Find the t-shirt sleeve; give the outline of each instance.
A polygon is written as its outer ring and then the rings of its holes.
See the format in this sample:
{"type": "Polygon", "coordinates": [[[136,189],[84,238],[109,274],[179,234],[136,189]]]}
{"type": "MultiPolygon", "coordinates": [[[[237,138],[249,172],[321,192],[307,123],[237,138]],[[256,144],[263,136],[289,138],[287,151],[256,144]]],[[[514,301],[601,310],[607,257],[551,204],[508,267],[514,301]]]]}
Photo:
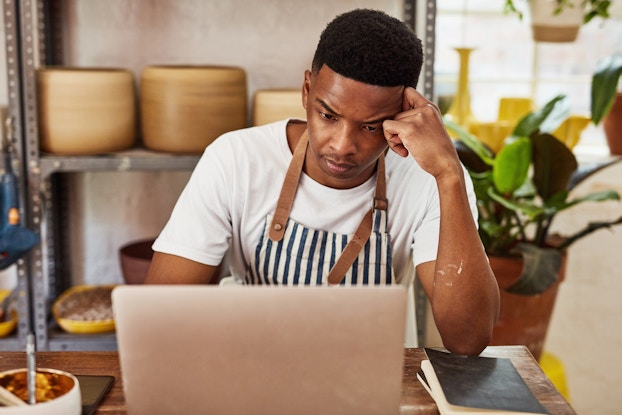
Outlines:
{"type": "Polygon", "coordinates": [[[204,264],[216,266],[220,263],[228,249],[231,235],[230,204],[230,185],[227,181],[228,176],[225,170],[225,165],[219,161],[223,159],[222,153],[218,155],[219,145],[216,140],[204,152],[176,203],[168,221],[153,245],[153,250],[183,257],[204,264]]]}

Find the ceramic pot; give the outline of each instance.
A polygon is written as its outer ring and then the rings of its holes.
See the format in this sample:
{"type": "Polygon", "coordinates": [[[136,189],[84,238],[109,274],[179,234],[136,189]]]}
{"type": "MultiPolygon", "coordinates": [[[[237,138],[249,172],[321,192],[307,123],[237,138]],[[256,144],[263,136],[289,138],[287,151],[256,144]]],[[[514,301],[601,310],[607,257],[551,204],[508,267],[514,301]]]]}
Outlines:
{"type": "Polygon", "coordinates": [[[144,69],[141,75],[140,99],[141,107],[141,119],[143,143],[146,147],[153,150],[177,153],[200,153],[219,136],[224,133],[245,127],[247,118],[247,96],[246,75],[244,69],[233,67],[209,66],[152,66],[144,69]]]}
{"type": "Polygon", "coordinates": [[[603,128],[611,154],[614,155],[622,155],[622,93],[618,92],[609,113],[603,118],[603,128]]]}
{"type": "Polygon", "coordinates": [[[498,121],[505,121],[514,126],[518,123],[519,120],[534,110],[533,99],[524,97],[501,97],[499,100],[498,117],[498,121]]]}
{"type": "Polygon", "coordinates": [[[543,42],[572,42],[576,40],[580,27],[583,23],[584,13],[583,1],[576,1],[577,5],[573,7],[564,7],[560,13],[554,14],[559,2],[555,0],[531,0],[528,2],[530,11],[532,34],[533,40],[543,42]]]}
{"type": "Polygon", "coordinates": [[[585,115],[573,114],[568,117],[552,134],[561,141],[571,150],[576,146],[580,140],[583,130],[587,127],[591,120],[591,118],[585,115]]]}
{"type": "Polygon", "coordinates": [[[51,67],[37,70],[37,84],[41,151],[64,155],[88,155],[111,152],[127,149],[135,144],[136,108],[133,73],[124,69],[110,69],[51,67]]]}
{"type": "Polygon", "coordinates": [[[151,247],[154,243],[154,239],[148,239],[146,240],[135,241],[122,246],[119,250],[119,255],[123,278],[127,284],[142,284],[147,275],[154,253],[151,247]]]}
{"type": "Polygon", "coordinates": [[[563,254],[561,267],[556,281],[544,293],[533,295],[522,295],[510,293],[504,289],[514,284],[520,278],[523,268],[523,258],[489,257],[491,267],[499,285],[500,291],[500,312],[498,320],[493,329],[492,339],[489,345],[526,345],[537,361],[541,357],[545,340],[556,299],[559,285],[565,277],[566,255],[563,254]]]}
{"type": "Polygon", "coordinates": [[[265,90],[259,90],[255,92],[253,106],[253,125],[257,126],[288,118],[296,118],[306,120],[306,111],[302,103],[302,91],[299,89],[267,89],[265,90]]]}

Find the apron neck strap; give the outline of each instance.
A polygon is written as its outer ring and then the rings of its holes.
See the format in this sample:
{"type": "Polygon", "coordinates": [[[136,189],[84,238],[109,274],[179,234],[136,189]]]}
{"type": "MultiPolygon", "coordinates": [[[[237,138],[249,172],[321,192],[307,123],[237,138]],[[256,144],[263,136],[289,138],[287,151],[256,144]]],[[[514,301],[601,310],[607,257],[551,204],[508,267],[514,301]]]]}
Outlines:
{"type": "Polygon", "coordinates": [[[303,167],[308,143],[308,135],[306,129],[302,134],[296,147],[291,161],[285,177],[272,221],[270,225],[269,236],[271,240],[276,241],[282,240],[285,230],[285,226],[291,210],[303,167]]]}
{"type": "MultiPolygon", "coordinates": [[[[376,176],[376,183],[373,208],[365,214],[354,234],[331,269],[327,277],[328,283],[335,285],[341,282],[350,268],[369,239],[373,224],[373,209],[386,210],[388,205],[386,194],[386,186],[384,153],[378,158],[376,176]]],[[[269,236],[272,241],[278,241],[282,240],[302,172],[308,145],[308,134],[306,129],[301,136],[295,150],[284,180],[275,211],[269,230],[269,236]]]]}

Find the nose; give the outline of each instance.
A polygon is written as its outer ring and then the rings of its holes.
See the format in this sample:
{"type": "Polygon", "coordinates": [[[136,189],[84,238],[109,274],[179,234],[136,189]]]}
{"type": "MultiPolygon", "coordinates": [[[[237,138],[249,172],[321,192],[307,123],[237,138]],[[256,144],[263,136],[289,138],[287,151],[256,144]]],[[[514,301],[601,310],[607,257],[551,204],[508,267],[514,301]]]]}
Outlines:
{"type": "Polygon", "coordinates": [[[355,133],[354,129],[348,126],[343,123],[336,128],[332,137],[330,144],[331,149],[333,150],[335,154],[342,156],[353,154],[356,150],[356,146],[355,133]]]}

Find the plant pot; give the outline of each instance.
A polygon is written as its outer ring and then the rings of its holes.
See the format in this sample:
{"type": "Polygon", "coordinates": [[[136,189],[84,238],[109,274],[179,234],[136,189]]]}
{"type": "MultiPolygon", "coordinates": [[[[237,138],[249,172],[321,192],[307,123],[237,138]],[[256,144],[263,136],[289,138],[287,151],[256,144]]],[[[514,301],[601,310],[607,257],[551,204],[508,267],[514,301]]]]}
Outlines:
{"type": "Polygon", "coordinates": [[[238,67],[216,66],[149,66],[144,69],[141,75],[141,88],[140,93],[142,137],[144,146],[150,150],[177,153],[200,153],[219,136],[224,133],[246,127],[247,114],[247,91],[245,70],[238,67]]]}
{"type": "Polygon", "coordinates": [[[572,42],[576,40],[580,27],[583,23],[584,13],[583,1],[574,3],[581,3],[571,7],[565,7],[559,14],[555,14],[555,10],[558,5],[557,0],[532,0],[528,2],[531,20],[532,36],[534,41],[549,42],[572,42]]]}
{"type": "Polygon", "coordinates": [[[133,73],[125,69],[108,69],[64,67],[49,67],[37,70],[38,107],[41,150],[49,153],[72,156],[77,155],[92,155],[125,150],[135,145],[136,105],[133,73]]]}
{"type": "Polygon", "coordinates": [[[608,114],[603,119],[603,128],[611,154],[614,155],[622,155],[622,93],[617,93],[613,104],[608,114]]]}
{"type": "Polygon", "coordinates": [[[500,288],[500,312],[498,320],[493,329],[493,333],[490,345],[525,345],[538,361],[541,356],[550,320],[554,307],[559,285],[565,277],[566,255],[563,255],[562,263],[557,280],[543,294],[531,295],[522,295],[509,293],[505,289],[518,280],[523,270],[523,258],[489,257],[491,267],[494,273],[500,288]]]}

